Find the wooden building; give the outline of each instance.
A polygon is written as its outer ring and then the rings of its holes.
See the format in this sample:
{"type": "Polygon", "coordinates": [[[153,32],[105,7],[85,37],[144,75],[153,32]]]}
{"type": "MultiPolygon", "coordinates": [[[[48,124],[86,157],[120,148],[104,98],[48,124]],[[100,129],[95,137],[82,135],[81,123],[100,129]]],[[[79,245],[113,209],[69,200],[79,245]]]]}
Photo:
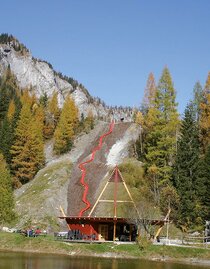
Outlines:
{"type": "MultiPolygon", "coordinates": [[[[63,215],[59,218],[65,219],[69,228],[69,239],[84,240],[116,241],[135,241],[138,234],[138,229],[136,220],[140,218],[137,208],[129,190],[117,166],[116,166],[110,177],[108,179],[102,189],[95,203],[90,209],[88,216],[66,216],[63,211],[63,215]],[[128,216],[137,216],[132,218],[128,216]]],[[[163,226],[164,224],[164,220],[152,220],[151,224],[163,226]]]]}

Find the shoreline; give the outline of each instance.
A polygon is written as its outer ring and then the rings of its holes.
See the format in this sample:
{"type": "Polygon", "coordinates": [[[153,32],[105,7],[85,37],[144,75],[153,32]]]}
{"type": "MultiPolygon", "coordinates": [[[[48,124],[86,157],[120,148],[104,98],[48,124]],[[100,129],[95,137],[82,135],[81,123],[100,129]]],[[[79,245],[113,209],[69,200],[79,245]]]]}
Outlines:
{"type": "Polygon", "coordinates": [[[10,252],[35,254],[60,255],[72,257],[88,257],[110,259],[132,259],[154,261],[165,263],[175,263],[182,264],[210,266],[210,249],[203,249],[168,246],[159,246],[151,245],[142,249],[136,244],[128,245],[130,244],[118,244],[108,243],[100,244],[68,243],[56,240],[52,237],[38,238],[28,238],[18,234],[9,234],[0,232],[0,252],[10,252]]]}
{"type": "Polygon", "coordinates": [[[156,262],[167,263],[194,265],[210,266],[210,259],[206,260],[205,259],[187,258],[183,259],[179,258],[163,257],[153,257],[149,258],[139,257],[127,255],[118,255],[111,253],[95,254],[97,253],[88,254],[88,255],[84,253],[71,253],[59,252],[61,253],[53,252],[49,252],[38,250],[22,250],[18,248],[16,249],[4,249],[0,248],[0,252],[8,252],[32,254],[50,255],[55,254],[59,256],[73,257],[76,258],[82,257],[83,258],[89,257],[89,258],[116,259],[123,259],[127,260],[131,259],[140,260],[145,260],[153,262],[158,261],[156,262]]]}

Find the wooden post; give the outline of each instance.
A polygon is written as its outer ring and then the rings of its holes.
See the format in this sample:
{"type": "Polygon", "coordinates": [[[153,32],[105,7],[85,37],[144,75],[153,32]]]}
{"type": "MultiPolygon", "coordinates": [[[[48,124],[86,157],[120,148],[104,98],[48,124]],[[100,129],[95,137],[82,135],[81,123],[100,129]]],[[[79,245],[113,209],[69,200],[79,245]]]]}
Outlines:
{"type": "Polygon", "coordinates": [[[90,217],[94,210],[100,199],[104,192],[106,188],[109,183],[109,182],[108,180],[104,187],[96,202],[93,207],[91,211],[88,216],[89,217],[90,217]]]}
{"type": "Polygon", "coordinates": [[[63,216],[63,217],[67,217],[66,216],[62,207],[60,205],[60,210],[63,216]]]}
{"type": "Polygon", "coordinates": [[[130,223],[129,228],[129,240],[131,243],[132,237],[132,225],[130,223]]]}
{"type": "Polygon", "coordinates": [[[116,165],[115,171],[114,184],[114,218],[118,217],[117,216],[117,191],[118,177],[118,169],[116,165]]]}
{"type": "Polygon", "coordinates": [[[113,234],[113,241],[115,241],[116,235],[116,221],[114,221],[113,234]]]}
{"type": "Polygon", "coordinates": [[[141,236],[141,228],[139,223],[137,227],[138,231],[138,240],[140,240],[141,236]]]}

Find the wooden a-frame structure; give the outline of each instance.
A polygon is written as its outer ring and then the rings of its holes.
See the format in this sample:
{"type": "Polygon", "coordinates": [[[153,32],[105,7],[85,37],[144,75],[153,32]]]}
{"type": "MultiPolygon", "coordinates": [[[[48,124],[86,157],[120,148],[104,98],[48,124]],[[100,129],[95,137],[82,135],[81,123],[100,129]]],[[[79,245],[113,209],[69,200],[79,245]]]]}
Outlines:
{"type": "Polygon", "coordinates": [[[99,195],[88,216],[88,217],[92,217],[94,212],[98,205],[103,203],[104,205],[108,203],[113,205],[113,219],[115,219],[114,223],[113,236],[114,240],[116,237],[116,228],[118,216],[118,205],[121,204],[125,205],[126,204],[131,204],[135,210],[135,212],[139,217],[139,213],[135,203],[123,177],[117,165],[115,168],[106,183],[99,195]],[[114,185],[113,197],[109,199],[103,199],[104,194],[108,191],[109,187],[109,185],[114,185]],[[127,195],[127,199],[119,199],[118,192],[119,188],[119,184],[121,185],[120,187],[124,189],[127,195]]]}
{"type": "MultiPolygon", "coordinates": [[[[76,216],[66,216],[63,212],[63,217],[59,217],[62,219],[65,219],[70,230],[79,231],[79,233],[87,238],[91,239],[94,234],[94,240],[105,241],[113,241],[117,240],[126,241],[135,241],[136,237],[139,232],[134,218],[131,218],[131,210],[133,210],[132,212],[136,217],[136,219],[141,219],[136,205],[128,188],[118,167],[116,166],[100,192],[97,198],[88,215],[80,217],[76,216]],[[120,212],[123,207],[124,211],[120,212]]],[[[151,225],[159,225],[163,226],[166,220],[151,220],[151,225]]]]}
{"type": "Polygon", "coordinates": [[[116,166],[111,175],[107,181],[104,187],[98,197],[89,214],[88,217],[90,217],[92,216],[95,209],[99,203],[112,203],[113,205],[113,217],[116,218],[117,218],[117,205],[120,203],[125,203],[123,204],[130,203],[131,203],[135,209],[137,215],[138,214],[139,216],[138,210],[133,199],[131,194],[124,180],[120,171],[117,166],[116,166]],[[113,184],[114,182],[114,194],[113,199],[101,199],[108,188],[110,184],[113,184]],[[125,190],[128,196],[128,199],[118,199],[118,189],[119,183],[123,183],[121,185],[125,190]]]}

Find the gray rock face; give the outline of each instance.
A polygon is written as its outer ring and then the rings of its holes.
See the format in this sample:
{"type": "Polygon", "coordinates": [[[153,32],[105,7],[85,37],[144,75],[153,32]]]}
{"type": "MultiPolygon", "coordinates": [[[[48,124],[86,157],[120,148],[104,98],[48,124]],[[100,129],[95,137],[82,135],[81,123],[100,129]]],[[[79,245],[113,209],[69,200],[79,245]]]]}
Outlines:
{"type": "Polygon", "coordinates": [[[60,107],[62,107],[66,96],[70,94],[74,100],[80,112],[80,117],[82,113],[86,117],[90,111],[94,116],[102,120],[109,121],[115,118],[115,121],[120,121],[123,117],[124,121],[132,121],[133,111],[131,108],[116,107],[111,109],[102,102],[99,102],[99,99],[91,97],[87,91],[82,88],[79,84],[74,87],[69,82],[57,74],[47,62],[37,59],[33,58],[30,52],[26,49],[24,52],[16,51],[12,42],[7,44],[0,44],[0,76],[4,73],[6,69],[10,66],[11,70],[16,77],[19,85],[22,88],[26,88],[31,89],[31,92],[35,94],[38,98],[46,93],[48,97],[51,97],[54,92],[58,92],[58,103],[60,107]]]}
{"type": "Polygon", "coordinates": [[[90,110],[94,116],[106,116],[107,112],[103,106],[97,106],[96,104],[88,102],[88,95],[78,86],[75,90],[70,83],[65,80],[60,78],[49,65],[49,64],[43,61],[33,58],[30,52],[24,53],[24,55],[19,52],[15,51],[11,45],[7,44],[0,44],[0,75],[2,75],[9,65],[13,73],[14,73],[21,88],[32,88],[32,90],[38,98],[46,93],[48,97],[51,97],[54,91],[58,92],[58,102],[60,107],[62,107],[66,95],[70,93],[74,100],[80,112],[86,117],[90,110]]]}

